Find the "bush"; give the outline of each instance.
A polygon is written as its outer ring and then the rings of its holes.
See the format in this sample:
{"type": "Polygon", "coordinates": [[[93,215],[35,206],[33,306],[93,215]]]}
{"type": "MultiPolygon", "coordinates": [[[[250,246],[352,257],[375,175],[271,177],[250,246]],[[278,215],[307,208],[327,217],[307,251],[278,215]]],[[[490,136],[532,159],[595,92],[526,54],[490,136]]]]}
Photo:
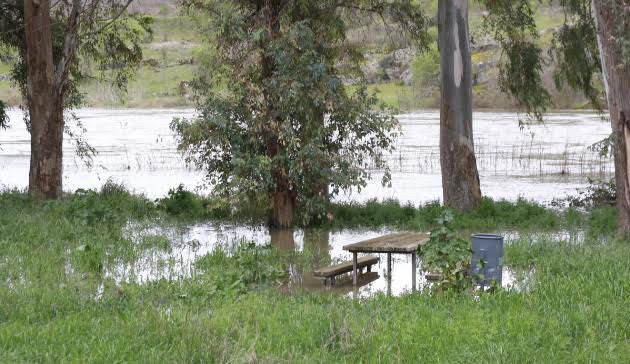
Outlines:
{"type": "Polygon", "coordinates": [[[206,271],[208,278],[215,281],[217,291],[242,293],[258,287],[266,287],[278,283],[288,276],[287,257],[282,255],[282,252],[276,250],[270,245],[259,246],[252,242],[241,242],[230,255],[224,247],[220,247],[195,262],[195,266],[206,271]]]}
{"type": "Polygon", "coordinates": [[[436,291],[441,292],[453,291],[456,292],[462,292],[472,287],[472,280],[468,272],[472,251],[468,242],[458,237],[456,233],[452,228],[453,216],[452,212],[447,210],[436,221],[436,227],[431,231],[429,241],[423,245],[418,249],[419,255],[423,262],[423,267],[432,272],[438,273],[440,277],[437,283],[434,287],[436,291]]]}
{"type": "Polygon", "coordinates": [[[584,189],[579,189],[577,195],[564,197],[564,198],[555,200],[551,203],[556,206],[562,206],[567,205],[570,207],[585,208],[589,209],[608,206],[615,206],[616,202],[616,187],[614,178],[607,181],[597,180],[588,178],[589,186],[584,189]]]}
{"type": "Polygon", "coordinates": [[[172,215],[204,216],[204,205],[200,199],[196,195],[189,191],[185,190],[184,186],[181,184],[175,189],[170,189],[168,193],[167,197],[157,200],[158,207],[163,210],[172,215]]]}

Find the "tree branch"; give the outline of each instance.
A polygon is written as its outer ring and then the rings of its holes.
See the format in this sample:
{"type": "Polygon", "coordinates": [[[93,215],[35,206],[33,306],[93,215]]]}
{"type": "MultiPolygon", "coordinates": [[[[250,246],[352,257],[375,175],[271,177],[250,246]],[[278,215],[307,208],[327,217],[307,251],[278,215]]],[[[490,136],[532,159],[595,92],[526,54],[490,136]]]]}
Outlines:
{"type": "Polygon", "coordinates": [[[68,24],[65,36],[62,56],[57,65],[55,72],[54,84],[57,95],[62,95],[68,78],[69,66],[75,57],[78,40],[78,34],[79,16],[82,6],[81,0],[73,0],[73,3],[70,15],[68,19],[68,24]]]}
{"type": "Polygon", "coordinates": [[[127,0],[126,4],[123,7],[120,11],[105,24],[101,27],[95,31],[85,34],[84,37],[89,37],[89,36],[97,34],[105,30],[120,18],[125,12],[134,0],[127,0]]]}

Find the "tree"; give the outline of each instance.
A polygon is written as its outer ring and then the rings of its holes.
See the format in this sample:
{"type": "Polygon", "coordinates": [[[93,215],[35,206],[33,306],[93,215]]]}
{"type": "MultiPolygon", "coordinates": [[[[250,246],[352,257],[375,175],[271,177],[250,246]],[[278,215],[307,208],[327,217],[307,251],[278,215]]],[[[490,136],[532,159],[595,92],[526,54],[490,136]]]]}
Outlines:
{"type": "Polygon", "coordinates": [[[593,0],[592,5],[596,27],[597,37],[611,123],[613,139],[615,143],[614,153],[615,169],[615,178],[617,190],[617,201],[618,227],[622,232],[630,233],[630,171],[628,165],[630,161],[630,1],[593,0]]]}
{"type": "MultiPolygon", "coordinates": [[[[31,157],[29,179],[29,191],[37,197],[56,198],[62,194],[62,184],[63,152],[62,148],[63,134],[63,107],[58,92],[63,90],[63,85],[56,83],[67,78],[62,75],[57,76],[57,72],[54,70],[50,13],[50,3],[46,1],[25,0],[24,19],[25,24],[27,85],[29,103],[31,134],[31,157]]],[[[76,32],[71,31],[72,36],[67,48],[74,47],[75,37],[76,32]]],[[[66,67],[65,59],[60,65],[66,67]]],[[[76,27],[76,20],[70,27],[76,27]]],[[[70,16],[77,19],[75,14],[70,16]]]]}
{"type": "Polygon", "coordinates": [[[356,13],[377,14],[400,24],[400,28],[415,35],[419,41],[427,40],[423,30],[426,20],[420,11],[406,1],[309,1],[259,0],[205,1],[187,0],[183,6],[192,14],[211,15],[200,19],[208,22],[209,43],[214,49],[207,54],[195,86],[200,117],[190,120],[175,120],[171,125],[179,137],[179,149],[186,154],[187,160],[204,169],[215,193],[234,199],[270,203],[270,225],[280,227],[292,226],[298,205],[305,223],[323,217],[326,201],[341,190],[364,186],[371,168],[385,168],[383,153],[391,150],[398,125],[393,113],[378,103],[376,97],[368,94],[362,82],[355,83],[353,92],[348,92],[343,78],[361,79],[359,64],[361,55],[358,48],[346,44],[346,18],[356,13]]]}
{"type": "MultiPolygon", "coordinates": [[[[140,15],[128,15],[126,11],[132,0],[121,1],[115,0],[76,0],[55,2],[31,0],[9,0],[2,3],[3,18],[0,24],[0,43],[16,51],[18,57],[12,72],[12,78],[21,90],[24,101],[25,119],[31,135],[31,157],[29,177],[29,192],[37,198],[59,198],[62,192],[63,144],[64,131],[73,137],[73,131],[65,121],[74,114],[66,115],[64,110],[81,105],[83,97],[78,88],[79,83],[95,73],[97,79],[108,79],[116,86],[122,89],[142,58],[142,53],[139,44],[150,30],[151,18],[140,15]]],[[[80,150],[84,152],[94,152],[80,137],[77,141],[80,150]]]]}
{"type": "Polygon", "coordinates": [[[535,118],[542,121],[544,113],[551,104],[548,92],[543,85],[540,77],[545,61],[555,64],[554,78],[557,88],[567,85],[582,91],[596,109],[602,110],[602,105],[607,103],[612,129],[611,140],[614,154],[618,224],[619,231],[630,233],[630,175],[627,164],[630,159],[628,114],[630,116],[630,0],[564,0],[559,3],[565,11],[565,23],[555,34],[548,61],[544,59],[542,50],[537,42],[538,36],[531,2],[524,0],[513,1],[493,0],[481,0],[488,10],[487,25],[494,33],[507,56],[501,65],[500,78],[502,89],[515,96],[516,100],[535,118]],[[604,96],[596,86],[597,75],[601,75],[604,86],[604,96]]]}
{"type": "Polygon", "coordinates": [[[468,14],[468,0],[440,0],[438,4],[438,38],[440,54],[441,76],[440,142],[440,157],[442,176],[442,183],[444,204],[450,207],[467,210],[477,208],[481,200],[481,195],[479,178],[474,150],[472,119],[472,66],[469,39],[468,14]]]}

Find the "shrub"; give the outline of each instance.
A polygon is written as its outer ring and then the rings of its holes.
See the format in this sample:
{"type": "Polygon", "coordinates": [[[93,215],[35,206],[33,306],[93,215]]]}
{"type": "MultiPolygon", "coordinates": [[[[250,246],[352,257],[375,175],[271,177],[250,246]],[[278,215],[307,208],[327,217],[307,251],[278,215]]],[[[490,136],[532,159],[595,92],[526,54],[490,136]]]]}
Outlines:
{"type": "Polygon", "coordinates": [[[196,195],[189,191],[185,190],[184,186],[181,184],[175,189],[169,189],[167,197],[157,200],[158,207],[163,210],[172,215],[179,215],[200,216],[204,214],[204,206],[201,200],[196,195]]]}

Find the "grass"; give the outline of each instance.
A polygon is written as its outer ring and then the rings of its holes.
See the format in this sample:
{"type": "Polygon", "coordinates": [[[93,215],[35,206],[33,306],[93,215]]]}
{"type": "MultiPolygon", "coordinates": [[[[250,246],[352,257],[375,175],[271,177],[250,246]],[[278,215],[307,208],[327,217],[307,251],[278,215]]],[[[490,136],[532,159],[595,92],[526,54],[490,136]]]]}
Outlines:
{"type": "MultiPolygon", "coordinates": [[[[198,261],[198,272],[190,278],[170,281],[164,279],[145,284],[121,283],[104,274],[103,268],[110,260],[133,259],[141,249],[149,249],[154,243],[135,245],[120,233],[127,219],[151,219],[164,213],[147,200],[110,187],[98,192],[81,192],[57,202],[35,202],[22,193],[0,193],[0,341],[0,362],[9,362],[339,362],[625,362],[630,356],[630,307],[626,304],[630,289],[630,242],[624,239],[588,240],[580,245],[549,241],[542,237],[516,241],[506,247],[506,265],[535,270],[535,278],[526,292],[504,291],[479,296],[412,294],[396,297],[381,295],[359,300],[327,293],[284,292],[272,288],[276,281],[286,279],[289,265],[308,260],[308,254],[280,252],[270,248],[242,245],[230,252],[215,250],[198,261]]],[[[513,211],[506,222],[524,229],[564,214],[525,204],[494,203],[491,210],[459,216],[462,226],[497,223],[493,217],[513,211]]],[[[583,213],[585,225],[600,219],[583,213]]],[[[546,228],[556,228],[556,223],[547,223],[546,228]]]]}
{"type": "MultiPolygon", "coordinates": [[[[455,212],[455,220],[454,227],[465,232],[476,230],[493,231],[512,230],[533,232],[570,231],[583,230],[590,236],[594,238],[615,235],[616,211],[610,207],[602,207],[594,209],[588,213],[576,209],[556,210],[523,199],[513,202],[502,200],[497,201],[487,198],[483,198],[479,209],[472,212],[455,212]]],[[[437,202],[430,203],[420,206],[404,205],[395,200],[386,202],[369,201],[365,203],[349,203],[333,205],[332,212],[334,219],[329,223],[333,228],[354,227],[370,228],[393,227],[404,230],[429,231],[435,220],[444,212],[444,207],[437,202]]]]}

